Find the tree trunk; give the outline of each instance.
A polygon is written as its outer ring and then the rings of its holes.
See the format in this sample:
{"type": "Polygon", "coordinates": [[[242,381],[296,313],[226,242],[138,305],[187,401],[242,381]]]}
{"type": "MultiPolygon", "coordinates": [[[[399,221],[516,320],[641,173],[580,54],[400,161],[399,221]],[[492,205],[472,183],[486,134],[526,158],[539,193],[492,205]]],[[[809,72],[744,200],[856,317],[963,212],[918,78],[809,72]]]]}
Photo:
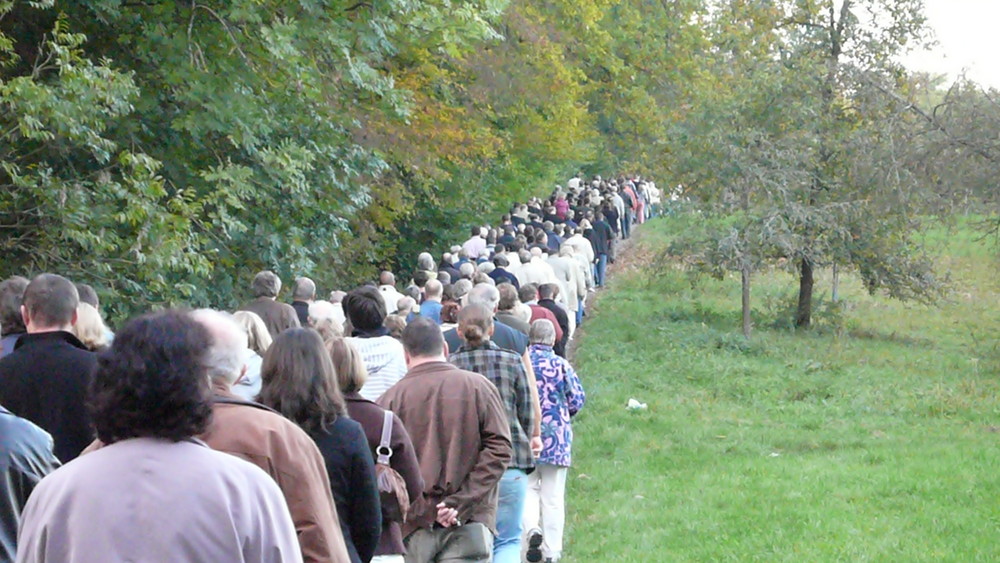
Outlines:
{"type": "Polygon", "coordinates": [[[831,298],[834,303],[839,302],[839,269],[837,264],[834,264],[832,268],[832,288],[831,298]]]}
{"type": "Polygon", "coordinates": [[[744,265],[741,271],[742,285],[742,328],[744,337],[748,340],[751,338],[751,313],[750,308],[751,286],[750,270],[748,265],[744,265]]]}
{"type": "Polygon", "coordinates": [[[811,310],[813,287],[814,280],[813,273],[813,266],[810,260],[803,258],[800,264],[800,283],[798,304],[795,323],[796,327],[801,328],[809,328],[811,323],[811,310]]]}

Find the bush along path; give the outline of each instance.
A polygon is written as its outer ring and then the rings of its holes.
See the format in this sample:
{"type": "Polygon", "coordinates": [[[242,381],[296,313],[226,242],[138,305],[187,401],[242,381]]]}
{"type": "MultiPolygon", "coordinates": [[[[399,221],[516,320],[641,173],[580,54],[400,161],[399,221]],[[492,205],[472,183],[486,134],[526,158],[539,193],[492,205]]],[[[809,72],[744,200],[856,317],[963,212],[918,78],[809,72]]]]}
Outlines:
{"type": "MultiPolygon", "coordinates": [[[[738,276],[719,280],[694,278],[679,262],[664,262],[662,250],[696,218],[674,216],[652,221],[621,248],[607,288],[592,296],[587,318],[576,338],[573,361],[587,391],[588,403],[574,422],[574,459],[567,492],[567,531],[563,562],[746,561],[987,561],[999,559],[1000,485],[1000,360],[995,339],[1000,327],[1000,285],[997,254],[968,227],[928,234],[943,250],[938,266],[952,273],[952,294],[937,306],[904,304],[866,293],[860,279],[842,274],[840,312],[818,315],[812,331],[793,331],[780,322],[795,294],[794,274],[782,271],[759,273],[754,288],[756,332],[749,342],[740,335],[740,284],[738,276]],[[646,410],[625,408],[631,398],[648,405],[646,410]]],[[[829,273],[817,275],[817,288],[830,285],[829,273]]]]}

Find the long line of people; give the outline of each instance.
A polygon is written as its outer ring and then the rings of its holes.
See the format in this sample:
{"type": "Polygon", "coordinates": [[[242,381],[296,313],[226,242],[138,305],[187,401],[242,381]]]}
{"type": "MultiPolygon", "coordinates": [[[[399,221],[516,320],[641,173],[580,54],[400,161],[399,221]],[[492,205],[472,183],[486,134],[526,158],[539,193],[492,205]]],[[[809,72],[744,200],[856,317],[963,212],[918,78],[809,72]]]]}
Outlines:
{"type": "Polygon", "coordinates": [[[132,319],[115,335],[103,324],[95,290],[53,274],[0,281],[0,426],[6,478],[0,481],[0,561],[244,561],[425,562],[443,560],[516,562],[558,561],[562,553],[567,469],[571,463],[572,419],[586,402],[582,382],[566,358],[567,347],[584,318],[589,294],[604,284],[617,239],[656,212],[655,185],[635,178],[584,182],[577,175],[547,198],[514,205],[496,227],[480,226],[436,260],[429,252],[419,255],[410,283],[399,286],[387,270],[374,282],[318,300],[316,284],[306,276],[295,280],[290,305],[278,300],[283,283],[272,271],[259,272],[249,285],[254,299],[232,314],[208,309],[158,312],[132,319]]]}

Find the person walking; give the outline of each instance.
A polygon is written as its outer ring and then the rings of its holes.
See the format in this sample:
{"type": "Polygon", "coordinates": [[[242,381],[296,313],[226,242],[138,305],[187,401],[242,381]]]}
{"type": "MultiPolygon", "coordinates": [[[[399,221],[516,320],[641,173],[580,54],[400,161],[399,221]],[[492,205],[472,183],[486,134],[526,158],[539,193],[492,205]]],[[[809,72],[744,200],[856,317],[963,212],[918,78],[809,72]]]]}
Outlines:
{"type": "Polygon", "coordinates": [[[494,329],[493,311],[475,303],[463,309],[459,315],[459,331],[464,343],[459,349],[449,357],[449,362],[461,369],[481,374],[497,387],[506,410],[513,449],[513,457],[500,482],[499,499],[497,510],[497,536],[493,544],[493,563],[519,563],[521,551],[522,521],[527,483],[527,473],[534,468],[534,449],[541,446],[540,440],[531,438],[535,413],[526,372],[517,353],[501,348],[490,339],[494,329]]]}
{"type": "Polygon", "coordinates": [[[571,462],[571,448],[573,436],[571,420],[582,408],[585,402],[585,394],[579,378],[568,361],[554,353],[555,331],[551,321],[543,319],[533,322],[529,336],[532,345],[529,350],[541,400],[543,448],[537,460],[535,471],[529,475],[523,522],[524,529],[528,530],[526,558],[529,563],[544,561],[554,563],[561,558],[565,517],[565,493],[567,473],[571,462]]]}
{"type": "Polygon", "coordinates": [[[462,561],[488,563],[492,560],[493,536],[496,525],[499,481],[512,456],[510,430],[499,393],[494,385],[481,375],[460,369],[446,362],[447,349],[439,327],[431,319],[417,318],[405,328],[402,338],[408,369],[407,375],[378,399],[378,405],[396,413],[407,429],[417,454],[424,483],[423,494],[415,499],[403,528],[406,563],[428,563],[440,561],[462,561]]]}

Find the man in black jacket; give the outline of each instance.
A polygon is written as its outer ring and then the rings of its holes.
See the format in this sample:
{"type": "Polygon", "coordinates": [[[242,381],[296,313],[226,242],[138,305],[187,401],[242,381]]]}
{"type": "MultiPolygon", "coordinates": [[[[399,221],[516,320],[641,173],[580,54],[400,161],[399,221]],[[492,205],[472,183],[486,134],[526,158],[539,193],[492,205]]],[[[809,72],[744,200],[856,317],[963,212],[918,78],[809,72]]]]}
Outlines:
{"type": "Polygon", "coordinates": [[[0,407],[0,561],[14,561],[16,556],[17,538],[20,516],[30,494],[41,479],[59,467],[59,462],[53,453],[52,437],[34,424],[14,415],[5,408],[0,407]]]}
{"type": "Polygon", "coordinates": [[[85,404],[87,391],[96,359],[71,332],[77,318],[78,291],[69,280],[55,274],[41,274],[31,281],[25,291],[21,311],[28,332],[19,339],[13,353],[0,360],[0,403],[14,413],[36,424],[51,434],[55,442],[54,453],[64,463],[71,461],[94,440],[94,435],[88,411],[85,404]]]}
{"type": "Polygon", "coordinates": [[[606,222],[602,213],[598,212],[595,216],[595,219],[591,229],[585,229],[584,236],[591,242],[595,256],[595,286],[600,287],[604,286],[607,260],[612,251],[614,240],[614,234],[609,224],[606,222]]]}
{"type": "Polygon", "coordinates": [[[556,318],[563,335],[561,339],[557,341],[553,347],[554,352],[561,357],[565,357],[566,347],[570,333],[568,314],[555,300],[558,295],[559,288],[557,284],[551,283],[547,283],[539,286],[538,291],[539,296],[538,305],[551,311],[556,318]]]}

